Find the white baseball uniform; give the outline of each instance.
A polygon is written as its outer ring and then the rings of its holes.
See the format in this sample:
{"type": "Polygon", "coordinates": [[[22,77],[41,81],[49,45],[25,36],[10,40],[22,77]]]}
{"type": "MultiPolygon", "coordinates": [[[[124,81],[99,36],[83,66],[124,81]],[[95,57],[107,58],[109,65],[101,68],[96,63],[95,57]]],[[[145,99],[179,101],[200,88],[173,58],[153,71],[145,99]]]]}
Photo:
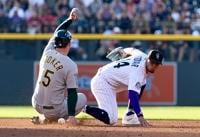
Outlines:
{"type": "MultiPolygon", "coordinates": [[[[55,42],[54,41],[54,37],[52,37],[49,42],[44,51],[42,57],[40,61],[39,69],[39,74],[34,93],[32,97],[32,103],[33,107],[35,107],[38,112],[43,114],[48,118],[58,118],[63,117],[63,118],[67,117],[68,113],[67,99],[66,94],[67,96],[67,88],[76,88],[78,87],[77,82],[77,77],[78,73],[77,64],[71,60],[68,56],[63,55],[56,51],[54,47],[55,42]]],[[[76,106],[76,113],[80,112],[83,107],[85,106],[86,102],[86,98],[84,94],[78,93],[78,98],[76,106]]]]}
{"type": "Polygon", "coordinates": [[[146,84],[146,71],[145,64],[147,56],[146,54],[139,50],[134,50],[134,54],[131,56],[127,58],[112,62],[100,68],[99,69],[97,73],[93,78],[91,81],[91,89],[97,101],[99,108],[104,109],[108,114],[110,119],[110,123],[112,124],[117,122],[118,115],[117,114],[117,108],[116,93],[126,90],[133,90],[139,93],[140,95],[141,86],[145,84],[146,84]]]}

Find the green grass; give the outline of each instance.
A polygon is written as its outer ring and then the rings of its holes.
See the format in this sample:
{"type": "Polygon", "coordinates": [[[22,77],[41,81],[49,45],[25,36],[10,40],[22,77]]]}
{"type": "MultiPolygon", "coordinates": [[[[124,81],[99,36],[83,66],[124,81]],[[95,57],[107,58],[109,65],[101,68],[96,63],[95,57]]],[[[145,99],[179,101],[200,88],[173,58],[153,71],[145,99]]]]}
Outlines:
{"type": "MultiPolygon", "coordinates": [[[[147,119],[176,119],[195,120],[200,120],[200,107],[185,107],[167,106],[161,106],[157,107],[153,106],[144,106],[146,107],[142,107],[144,114],[147,119]]],[[[39,114],[30,106],[0,106],[0,118],[30,118],[33,116],[35,116],[39,114]]],[[[126,107],[119,107],[119,112],[118,110],[119,118],[122,118],[125,111],[126,111],[126,107]]],[[[81,118],[93,118],[83,113],[81,113],[76,117],[81,118]]]]}

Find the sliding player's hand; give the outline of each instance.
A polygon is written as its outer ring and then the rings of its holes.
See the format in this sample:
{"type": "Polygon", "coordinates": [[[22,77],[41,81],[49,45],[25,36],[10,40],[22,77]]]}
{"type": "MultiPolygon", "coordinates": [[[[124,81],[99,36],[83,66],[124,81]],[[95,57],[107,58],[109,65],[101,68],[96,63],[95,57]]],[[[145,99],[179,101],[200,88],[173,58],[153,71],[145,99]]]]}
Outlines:
{"type": "Polygon", "coordinates": [[[78,8],[73,8],[70,13],[70,18],[73,20],[77,20],[79,16],[79,12],[78,8]]]}

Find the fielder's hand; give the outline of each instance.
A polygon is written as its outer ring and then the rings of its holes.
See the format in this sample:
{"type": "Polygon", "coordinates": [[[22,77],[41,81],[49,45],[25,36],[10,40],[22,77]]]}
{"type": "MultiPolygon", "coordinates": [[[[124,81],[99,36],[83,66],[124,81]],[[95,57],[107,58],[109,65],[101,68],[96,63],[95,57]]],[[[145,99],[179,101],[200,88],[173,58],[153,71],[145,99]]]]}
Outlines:
{"type": "Polygon", "coordinates": [[[109,54],[105,57],[112,61],[116,61],[120,59],[125,58],[127,55],[124,51],[122,47],[119,47],[114,49],[109,53],[107,53],[109,54]]]}
{"type": "Polygon", "coordinates": [[[70,18],[73,20],[77,20],[79,15],[79,11],[78,8],[73,8],[70,13],[70,18]]]}
{"type": "Polygon", "coordinates": [[[138,117],[138,121],[139,120],[142,127],[150,127],[151,125],[145,120],[143,116],[139,116],[141,117],[138,117]]]}
{"type": "Polygon", "coordinates": [[[69,116],[69,119],[68,117],[67,121],[70,126],[75,126],[79,124],[79,121],[73,116],[69,116]]]}

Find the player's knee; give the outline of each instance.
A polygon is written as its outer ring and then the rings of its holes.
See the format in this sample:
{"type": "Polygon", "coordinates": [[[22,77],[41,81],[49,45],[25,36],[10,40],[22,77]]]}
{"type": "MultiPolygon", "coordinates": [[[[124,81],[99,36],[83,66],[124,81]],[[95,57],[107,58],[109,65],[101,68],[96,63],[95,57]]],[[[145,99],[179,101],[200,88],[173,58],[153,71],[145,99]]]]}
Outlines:
{"type": "Polygon", "coordinates": [[[32,102],[32,107],[35,108],[36,108],[36,103],[34,98],[32,96],[31,104],[32,102]]]}
{"type": "Polygon", "coordinates": [[[86,105],[87,101],[87,99],[85,95],[86,94],[80,93],[78,93],[78,103],[79,101],[81,106],[80,107],[82,108],[86,105]]]}
{"type": "Polygon", "coordinates": [[[115,112],[109,111],[107,109],[107,113],[109,118],[109,124],[112,125],[116,123],[117,123],[118,118],[117,115],[118,114],[113,113],[115,112]]]}
{"type": "Polygon", "coordinates": [[[109,120],[111,121],[109,121],[111,125],[116,124],[118,120],[118,117],[115,115],[111,114],[110,116],[109,114],[109,120]]]}
{"type": "Polygon", "coordinates": [[[85,106],[87,102],[87,98],[86,98],[85,94],[81,93],[78,93],[78,97],[76,107],[76,115],[82,111],[82,110],[85,106]]]}

